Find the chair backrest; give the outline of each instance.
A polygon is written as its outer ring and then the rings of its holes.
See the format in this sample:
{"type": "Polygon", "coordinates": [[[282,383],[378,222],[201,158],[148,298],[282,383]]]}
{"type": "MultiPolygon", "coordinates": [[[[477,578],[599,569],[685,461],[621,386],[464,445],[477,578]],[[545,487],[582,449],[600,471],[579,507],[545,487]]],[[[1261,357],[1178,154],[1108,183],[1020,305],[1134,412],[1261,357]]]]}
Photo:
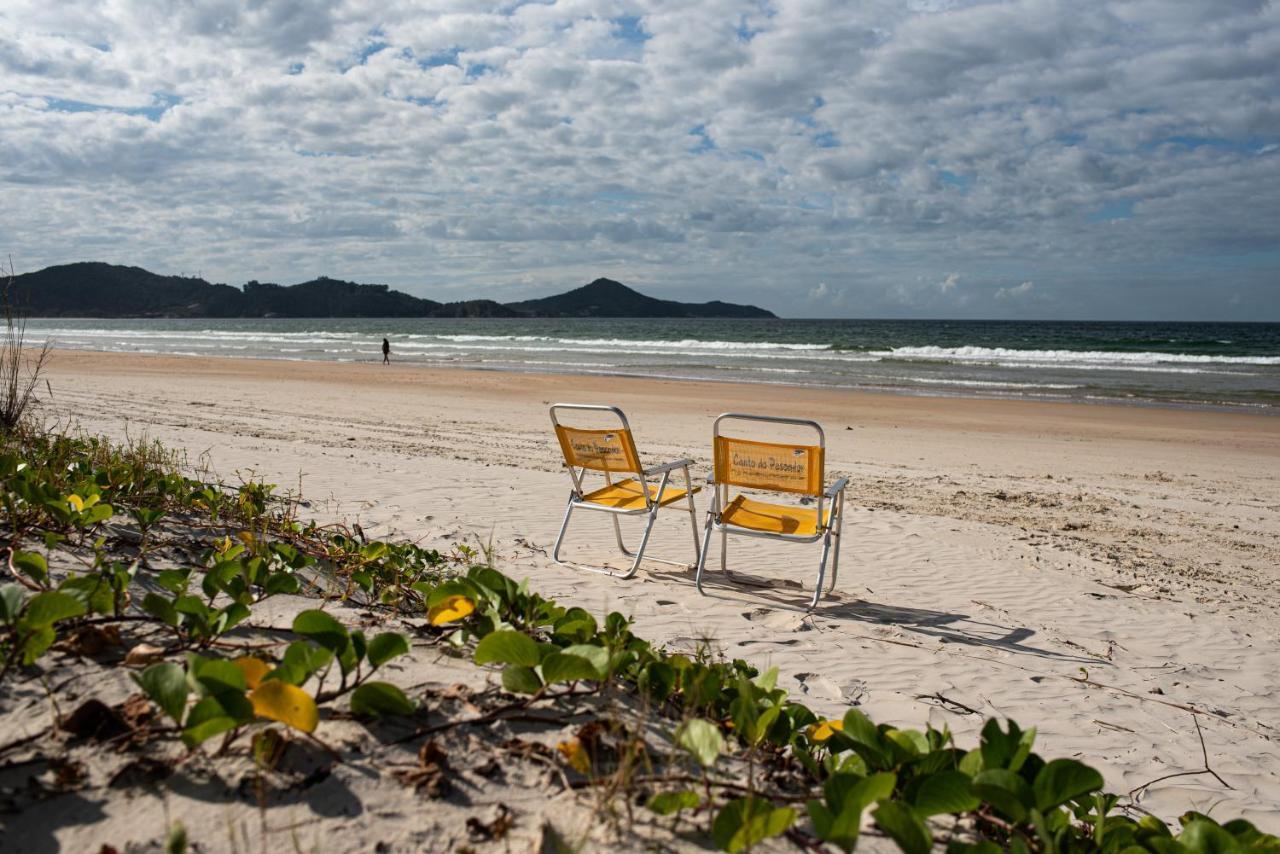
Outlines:
{"type": "Polygon", "coordinates": [[[716,419],[713,430],[714,480],[718,485],[819,496],[824,492],[824,470],[825,436],[820,425],[811,420],[735,413],[724,413],[716,419]],[[813,429],[816,433],[818,444],[802,444],[765,442],[721,435],[721,424],[727,420],[777,423],[795,425],[813,429]]]}
{"type": "Polygon", "coordinates": [[[642,476],[641,466],[628,421],[620,409],[610,406],[575,404],[555,404],[550,409],[551,418],[567,466],[607,473],[619,473],[642,476]],[[588,429],[566,426],[559,423],[558,412],[564,410],[610,412],[616,415],[620,423],[620,427],[609,429],[588,429]]]}

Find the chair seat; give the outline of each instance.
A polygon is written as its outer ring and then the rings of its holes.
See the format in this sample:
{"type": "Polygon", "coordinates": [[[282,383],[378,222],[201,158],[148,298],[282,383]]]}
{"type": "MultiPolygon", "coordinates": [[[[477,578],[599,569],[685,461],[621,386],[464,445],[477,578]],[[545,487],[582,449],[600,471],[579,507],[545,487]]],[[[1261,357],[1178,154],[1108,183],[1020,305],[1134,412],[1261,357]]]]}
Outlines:
{"type": "MultiPolygon", "coordinates": [[[[626,479],[594,491],[583,496],[583,501],[625,511],[641,510],[647,507],[641,483],[635,479],[626,479]]],[[[648,484],[649,499],[656,501],[662,507],[685,498],[687,490],[668,486],[659,498],[657,484],[648,484]]],[[[700,487],[693,487],[693,493],[699,492],[700,487]]]]}
{"type": "MultiPolygon", "coordinates": [[[[812,508],[775,504],[752,500],[740,495],[725,508],[721,515],[722,524],[764,533],[809,537],[818,533],[818,515],[816,507],[812,508]]],[[[823,511],[823,529],[830,522],[830,507],[823,511]]]]}

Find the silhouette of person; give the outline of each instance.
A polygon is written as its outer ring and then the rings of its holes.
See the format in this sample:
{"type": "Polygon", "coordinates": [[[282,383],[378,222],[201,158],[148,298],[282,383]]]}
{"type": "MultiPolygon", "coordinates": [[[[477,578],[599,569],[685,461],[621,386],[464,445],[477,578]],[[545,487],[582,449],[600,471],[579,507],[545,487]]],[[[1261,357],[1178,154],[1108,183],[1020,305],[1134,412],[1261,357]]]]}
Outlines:
{"type": "Polygon", "coordinates": [[[383,364],[389,364],[390,362],[389,358],[390,346],[388,339],[384,337],[382,341],[383,364]]]}

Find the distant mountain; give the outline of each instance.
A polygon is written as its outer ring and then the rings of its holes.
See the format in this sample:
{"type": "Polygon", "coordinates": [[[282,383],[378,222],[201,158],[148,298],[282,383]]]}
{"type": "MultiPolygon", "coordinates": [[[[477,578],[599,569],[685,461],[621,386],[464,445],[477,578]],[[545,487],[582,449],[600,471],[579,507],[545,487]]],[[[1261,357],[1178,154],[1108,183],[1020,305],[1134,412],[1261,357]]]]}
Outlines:
{"type": "Polygon", "coordinates": [[[386,285],[361,284],[323,277],[291,286],[250,282],[243,287],[241,316],[261,317],[425,317],[441,307],[439,303],[392,290],[386,285]]]}
{"type": "Polygon", "coordinates": [[[52,267],[15,277],[13,297],[16,307],[37,316],[136,317],[233,317],[242,315],[243,294],[238,288],[211,284],[202,279],[159,275],[137,267],[118,266],[97,262],[85,262],[52,267]]]}
{"type": "Polygon", "coordinates": [[[431,316],[435,317],[456,318],[508,318],[524,316],[508,306],[489,299],[479,299],[467,301],[447,303],[434,310],[431,316]]]}
{"type": "Polygon", "coordinates": [[[241,289],[196,278],[157,275],[138,267],[117,266],[98,262],[85,262],[56,266],[15,277],[12,297],[18,308],[33,316],[98,317],[569,317],[772,318],[774,314],[759,308],[716,301],[696,304],[654,299],[617,282],[603,278],[564,294],[509,304],[483,299],[443,304],[390,289],[387,285],[361,284],[324,277],[290,286],[250,281],[241,289]]]}
{"type": "Polygon", "coordinates": [[[509,304],[509,308],[526,315],[537,317],[572,317],[715,318],[774,318],[775,314],[754,306],[733,304],[716,301],[705,303],[684,303],[653,298],[642,294],[614,280],[600,278],[584,286],[559,295],[509,304]]]}

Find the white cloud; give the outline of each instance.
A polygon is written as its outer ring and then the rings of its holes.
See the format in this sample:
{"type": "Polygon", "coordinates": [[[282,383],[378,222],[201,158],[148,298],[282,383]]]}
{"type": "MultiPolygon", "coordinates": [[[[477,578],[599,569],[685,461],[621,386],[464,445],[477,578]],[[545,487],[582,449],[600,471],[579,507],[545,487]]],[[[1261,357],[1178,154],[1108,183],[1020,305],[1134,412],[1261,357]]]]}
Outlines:
{"type": "Polygon", "coordinates": [[[1002,287],[996,290],[994,296],[996,300],[1006,300],[1024,298],[1030,296],[1035,289],[1033,281],[1024,281],[1017,285],[1009,287],[1002,287]]]}
{"type": "Polygon", "coordinates": [[[24,214],[0,220],[0,241],[25,269],[86,258],[135,263],[166,272],[199,268],[214,279],[296,281],[316,273],[385,282],[446,300],[474,291],[534,294],[606,274],[668,294],[756,302],[784,313],[805,297],[866,314],[1015,311],[1103,315],[1280,316],[1276,287],[1280,178],[1270,155],[1280,143],[1280,4],[1258,2],[1049,0],[851,5],[840,0],[573,0],[512,6],[467,0],[233,3],[222,0],[140,0],[130,3],[10,1],[0,8],[0,183],[24,214]],[[990,290],[976,282],[1027,282],[990,290]]]}

